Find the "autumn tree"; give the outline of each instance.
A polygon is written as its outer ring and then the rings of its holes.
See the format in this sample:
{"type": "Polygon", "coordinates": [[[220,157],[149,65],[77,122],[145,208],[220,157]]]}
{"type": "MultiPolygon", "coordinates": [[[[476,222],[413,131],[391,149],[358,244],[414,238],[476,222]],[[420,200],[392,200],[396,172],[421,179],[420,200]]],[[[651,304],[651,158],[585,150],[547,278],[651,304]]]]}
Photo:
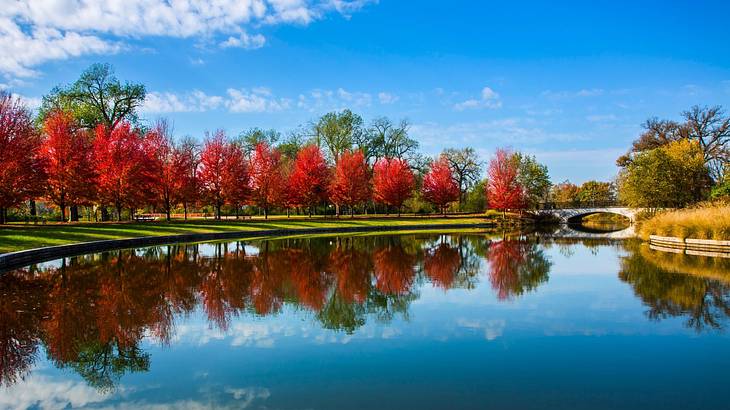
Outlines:
{"type": "Polygon", "coordinates": [[[127,207],[133,210],[142,204],[154,201],[154,193],[155,179],[160,175],[153,158],[153,143],[148,134],[144,134],[138,129],[132,128],[131,124],[125,121],[110,130],[103,125],[97,126],[95,134],[94,147],[95,159],[98,175],[98,195],[102,206],[113,205],[117,212],[117,219],[121,220],[123,208],[127,207]]]}
{"type": "Polygon", "coordinates": [[[330,171],[320,149],[315,145],[310,145],[300,150],[294,162],[289,181],[289,188],[293,197],[292,201],[295,205],[300,206],[308,207],[310,216],[312,207],[327,200],[328,198],[328,188],[330,180],[330,171]]]}
{"type": "Polygon", "coordinates": [[[251,163],[251,187],[252,189],[251,202],[263,210],[266,219],[271,208],[280,204],[283,196],[284,182],[282,171],[281,155],[277,149],[271,147],[265,143],[259,143],[256,147],[252,156],[251,163]]]}
{"type": "Polygon", "coordinates": [[[221,219],[221,207],[225,204],[224,185],[224,177],[226,162],[226,147],[228,143],[224,133],[219,130],[205,141],[200,160],[200,177],[201,189],[203,197],[216,208],[216,219],[221,219]]]}
{"type": "Polygon", "coordinates": [[[41,138],[34,128],[30,113],[19,99],[15,98],[5,91],[0,91],[0,225],[6,222],[8,209],[16,206],[40,194],[44,183],[42,160],[38,154],[41,143],[41,138]]]}
{"type": "Polygon", "coordinates": [[[359,150],[354,152],[347,151],[342,154],[338,163],[335,169],[334,177],[330,189],[332,201],[338,204],[348,206],[350,210],[351,217],[354,217],[354,207],[367,201],[371,198],[372,191],[370,171],[362,151],[359,150]]]}
{"type": "Polygon", "coordinates": [[[415,181],[413,173],[406,161],[395,158],[384,158],[375,163],[374,169],[374,174],[373,178],[374,194],[376,200],[391,206],[395,206],[398,210],[398,216],[400,216],[402,205],[412,194],[415,185],[415,181]]]}
{"type": "Polygon", "coordinates": [[[445,215],[445,208],[451,202],[459,200],[460,194],[459,187],[455,180],[447,158],[442,156],[431,164],[429,172],[424,176],[422,190],[424,199],[436,206],[441,213],[445,215]]]}
{"type": "Polygon", "coordinates": [[[551,187],[549,196],[551,202],[562,204],[573,204],[577,203],[578,199],[578,194],[580,189],[577,185],[572,183],[568,180],[564,180],[564,181],[554,185],[551,187]]]}
{"type": "MultiPolygon", "coordinates": [[[[63,111],[57,111],[48,115],[43,125],[44,140],[40,152],[44,165],[44,170],[47,176],[47,184],[46,195],[52,202],[60,208],[62,221],[66,221],[66,208],[70,205],[77,205],[93,200],[96,187],[96,174],[93,161],[94,157],[93,143],[90,133],[78,127],[71,113],[63,111]]],[[[77,219],[77,213],[72,219],[77,219]]]]}
{"type": "Polygon", "coordinates": [[[523,188],[519,183],[517,178],[519,169],[518,163],[514,161],[511,153],[504,149],[498,149],[489,164],[488,173],[487,198],[490,208],[502,210],[503,214],[507,209],[520,209],[524,208],[523,188]]]}
{"type": "Polygon", "coordinates": [[[183,206],[184,214],[184,219],[187,220],[189,207],[196,203],[199,199],[201,191],[201,185],[199,172],[200,168],[200,152],[198,144],[191,137],[186,137],[181,140],[175,151],[176,160],[179,164],[181,172],[177,177],[177,183],[179,191],[179,199],[183,206]]]}
{"type": "Polygon", "coordinates": [[[635,207],[657,208],[668,207],[681,207],[705,198],[708,194],[711,181],[702,151],[698,142],[689,140],[679,140],[655,149],[642,152],[635,156],[629,164],[620,171],[618,181],[620,199],[630,206],[635,207]]]}
{"type": "Polygon", "coordinates": [[[249,185],[250,181],[249,167],[245,157],[244,150],[235,144],[227,144],[224,151],[224,166],[222,172],[221,189],[222,187],[222,195],[225,201],[235,207],[237,218],[239,210],[249,199],[251,190],[249,185]]]}
{"type": "Polygon", "coordinates": [[[616,190],[615,185],[611,182],[606,182],[591,180],[582,183],[577,194],[578,201],[585,203],[592,203],[590,204],[613,202],[616,198],[616,190]]]}

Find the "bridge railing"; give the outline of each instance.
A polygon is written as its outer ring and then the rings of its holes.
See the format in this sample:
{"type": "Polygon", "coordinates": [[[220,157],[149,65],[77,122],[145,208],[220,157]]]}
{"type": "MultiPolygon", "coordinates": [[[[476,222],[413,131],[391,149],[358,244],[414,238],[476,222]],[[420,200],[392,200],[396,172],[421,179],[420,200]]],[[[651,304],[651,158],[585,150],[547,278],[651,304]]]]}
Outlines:
{"type": "Polygon", "coordinates": [[[538,210],[576,209],[595,208],[609,208],[624,207],[624,204],[617,200],[613,200],[609,201],[584,201],[562,202],[546,202],[538,205],[538,210]]]}

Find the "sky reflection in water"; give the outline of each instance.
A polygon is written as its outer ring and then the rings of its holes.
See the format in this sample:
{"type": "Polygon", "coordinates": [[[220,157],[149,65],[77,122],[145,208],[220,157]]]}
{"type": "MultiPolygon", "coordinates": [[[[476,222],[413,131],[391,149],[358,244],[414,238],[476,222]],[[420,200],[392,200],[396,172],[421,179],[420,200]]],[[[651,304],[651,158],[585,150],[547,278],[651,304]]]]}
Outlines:
{"type": "Polygon", "coordinates": [[[503,238],[480,235],[416,235],[358,236],[178,245],[102,253],[46,263],[0,275],[0,408],[42,407],[151,408],[161,405],[179,408],[570,408],[725,408],[730,395],[724,385],[724,372],[730,364],[730,348],[725,330],[730,312],[730,261],[659,253],[633,242],[575,241],[528,236],[503,238]]]}

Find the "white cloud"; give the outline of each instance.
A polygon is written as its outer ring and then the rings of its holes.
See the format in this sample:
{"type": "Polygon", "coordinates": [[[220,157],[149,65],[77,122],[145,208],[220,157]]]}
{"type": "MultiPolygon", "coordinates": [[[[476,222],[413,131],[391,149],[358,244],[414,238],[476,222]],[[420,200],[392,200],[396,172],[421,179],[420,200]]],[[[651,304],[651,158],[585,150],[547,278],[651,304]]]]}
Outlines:
{"type": "Polygon", "coordinates": [[[399,96],[386,92],[379,92],[378,95],[379,102],[384,105],[396,103],[399,99],[399,96]]]}
{"type": "Polygon", "coordinates": [[[261,34],[249,35],[247,33],[243,33],[236,37],[230,37],[225,41],[219,44],[223,48],[229,48],[233,47],[247,49],[256,49],[260,48],[264,46],[266,41],[265,37],[261,34]]]}
{"type": "Polygon", "coordinates": [[[258,87],[250,90],[229,88],[226,96],[210,95],[198,90],[180,95],[168,92],[149,92],[141,111],[145,113],[201,112],[224,108],[231,112],[240,113],[281,111],[289,108],[291,101],[286,98],[275,98],[268,88],[258,87]]]}
{"type": "Polygon", "coordinates": [[[478,109],[482,108],[495,109],[500,108],[502,105],[499,94],[489,87],[484,87],[481,91],[481,98],[477,99],[469,99],[454,105],[453,108],[458,111],[461,111],[469,109],[478,109]]]}
{"type": "Polygon", "coordinates": [[[0,71],[6,75],[25,77],[36,75],[35,67],[47,61],[60,60],[84,55],[116,53],[123,49],[121,41],[149,36],[184,38],[197,37],[219,43],[223,47],[257,48],[263,46],[265,39],[262,34],[248,34],[249,29],[255,29],[267,24],[295,24],[306,25],[323,18],[327,13],[336,12],[346,17],[371,2],[359,0],[218,0],[213,2],[198,0],[52,0],[42,1],[6,0],[0,10],[0,71]]]}
{"type": "Polygon", "coordinates": [[[2,387],[2,394],[0,394],[0,409],[17,409],[38,408],[43,409],[71,407],[76,408],[104,401],[109,395],[100,393],[88,386],[82,381],[58,380],[42,375],[32,375],[19,383],[8,387],[2,387]]]}
{"type": "Polygon", "coordinates": [[[180,96],[176,94],[167,92],[151,92],[147,94],[145,101],[142,107],[141,111],[147,113],[195,112],[202,112],[218,108],[224,104],[224,99],[220,96],[210,96],[199,90],[195,90],[191,93],[186,95],[180,96]]]}
{"type": "Polygon", "coordinates": [[[244,113],[257,112],[271,112],[284,110],[290,107],[290,100],[285,98],[279,99],[274,98],[268,90],[264,89],[254,89],[250,91],[243,89],[236,89],[230,88],[227,90],[228,98],[225,103],[226,107],[232,112],[244,113]]]}

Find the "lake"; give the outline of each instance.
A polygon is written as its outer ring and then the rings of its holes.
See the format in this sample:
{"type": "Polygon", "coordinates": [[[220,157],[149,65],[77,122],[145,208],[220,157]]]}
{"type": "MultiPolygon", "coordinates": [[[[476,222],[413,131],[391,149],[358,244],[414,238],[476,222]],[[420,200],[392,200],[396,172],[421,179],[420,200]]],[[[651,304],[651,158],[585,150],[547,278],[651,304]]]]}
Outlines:
{"type": "Polygon", "coordinates": [[[473,233],[357,235],[184,244],[100,253],[42,263],[0,275],[0,408],[82,408],[381,409],[506,409],[647,409],[730,408],[729,369],[730,261],[657,252],[638,242],[528,234],[473,233]]]}

